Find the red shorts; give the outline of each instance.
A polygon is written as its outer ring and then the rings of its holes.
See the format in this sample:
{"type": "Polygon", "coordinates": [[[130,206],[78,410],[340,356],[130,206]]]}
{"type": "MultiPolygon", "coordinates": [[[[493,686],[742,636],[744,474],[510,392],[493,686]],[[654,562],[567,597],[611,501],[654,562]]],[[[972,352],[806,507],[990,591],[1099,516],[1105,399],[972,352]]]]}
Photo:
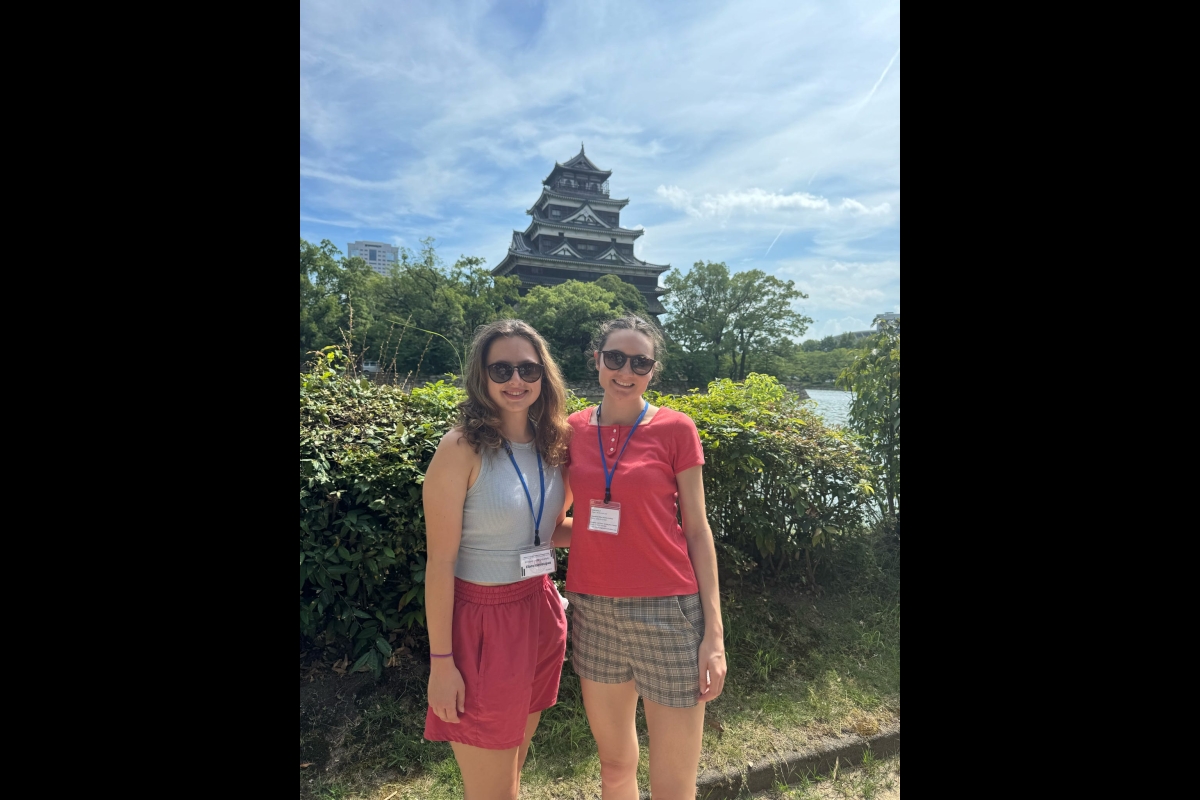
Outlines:
{"type": "Polygon", "coordinates": [[[505,750],[519,746],[523,741],[528,715],[551,707],[556,701],[566,650],[567,625],[561,599],[549,575],[500,586],[479,586],[456,578],[452,630],[453,658],[465,684],[464,712],[458,714],[458,724],[444,722],[428,707],[424,736],[431,741],[451,741],[487,749],[505,750]]]}

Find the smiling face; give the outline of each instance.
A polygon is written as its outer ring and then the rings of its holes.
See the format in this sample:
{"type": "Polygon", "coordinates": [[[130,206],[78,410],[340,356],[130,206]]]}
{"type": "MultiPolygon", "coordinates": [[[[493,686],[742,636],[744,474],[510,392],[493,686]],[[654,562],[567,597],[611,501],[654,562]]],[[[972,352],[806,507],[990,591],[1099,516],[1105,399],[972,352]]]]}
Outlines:
{"type": "Polygon", "coordinates": [[[653,359],[657,358],[652,340],[644,334],[632,329],[619,329],[612,332],[605,340],[602,346],[603,351],[620,351],[628,357],[620,370],[614,370],[607,367],[599,350],[595,351],[594,356],[599,372],[599,382],[607,397],[614,399],[621,398],[639,397],[645,392],[654,374],[653,369],[645,375],[638,375],[632,371],[629,358],[636,356],[642,356],[653,359]]]}
{"type": "MultiPolygon", "coordinates": [[[[507,382],[497,383],[487,377],[488,396],[500,411],[514,413],[527,411],[539,397],[541,392],[541,380],[529,383],[523,380],[515,368],[507,382]]],[[[489,347],[484,359],[485,372],[490,365],[501,362],[516,366],[526,363],[540,363],[534,345],[522,336],[500,336],[493,341],[489,347]]]]}

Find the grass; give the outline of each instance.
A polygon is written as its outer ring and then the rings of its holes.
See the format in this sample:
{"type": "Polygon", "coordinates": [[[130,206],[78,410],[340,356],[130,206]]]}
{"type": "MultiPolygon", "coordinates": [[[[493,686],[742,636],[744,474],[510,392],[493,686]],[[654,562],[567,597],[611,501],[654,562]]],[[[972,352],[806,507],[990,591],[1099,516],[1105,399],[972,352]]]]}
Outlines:
{"type": "MultiPolygon", "coordinates": [[[[729,674],[723,695],[707,708],[700,769],[743,770],[760,760],[803,748],[825,737],[856,733],[867,737],[900,716],[900,618],[898,564],[867,574],[859,564],[830,579],[832,591],[819,599],[784,582],[766,588],[756,581],[727,585],[722,592],[729,674]]],[[[318,713],[302,718],[301,756],[314,764],[300,773],[302,800],[370,800],[462,797],[461,779],[448,744],[423,740],[426,664],[414,663],[387,671],[380,685],[364,684],[351,704],[339,709],[337,720],[322,722],[318,713]],[[330,743],[328,755],[312,749],[317,738],[330,743]]],[[[578,679],[565,663],[558,704],[544,712],[522,776],[522,798],[599,797],[599,764],[583,707],[578,679]]],[[[839,797],[875,798],[888,792],[889,773],[868,757],[860,767],[837,776],[811,776],[808,789],[795,785],[779,798],[823,797],[802,792],[836,789],[839,797]]],[[[642,748],[638,785],[648,789],[648,757],[645,719],[639,704],[636,722],[642,748]]]]}
{"type": "Polygon", "coordinates": [[[865,751],[862,762],[855,768],[839,769],[836,774],[812,774],[791,785],[777,784],[774,789],[756,796],[762,800],[890,800],[899,797],[900,771],[900,756],[896,755],[882,760],[876,760],[869,751],[865,751]]]}
{"type": "Polygon", "coordinates": [[[722,601],[731,619],[727,641],[731,678],[723,697],[709,709],[724,730],[706,728],[701,759],[701,769],[731,770],[782,753],[797,750],[824,737],[852,732],[870,736],[899,715],[899,600],[849,594],[813,601],[809,596],[780,593],[739,597],[735,589],[722,601]]]}

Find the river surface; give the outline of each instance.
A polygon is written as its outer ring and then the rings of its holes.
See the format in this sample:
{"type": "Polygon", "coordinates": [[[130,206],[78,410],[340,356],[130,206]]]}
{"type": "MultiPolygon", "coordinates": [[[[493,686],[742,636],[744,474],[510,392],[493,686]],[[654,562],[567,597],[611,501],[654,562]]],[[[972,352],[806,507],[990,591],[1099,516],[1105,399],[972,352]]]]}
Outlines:
{"type": "Polygon", "coordinates": [[[852,396],[852,392],[837,390],[813,389],[807,389],[807,394],[811,400],[816,401],[814,407],[816,413],[823,417],[827,424],[835,426],[844,426],[847,422],[852,396]]]}

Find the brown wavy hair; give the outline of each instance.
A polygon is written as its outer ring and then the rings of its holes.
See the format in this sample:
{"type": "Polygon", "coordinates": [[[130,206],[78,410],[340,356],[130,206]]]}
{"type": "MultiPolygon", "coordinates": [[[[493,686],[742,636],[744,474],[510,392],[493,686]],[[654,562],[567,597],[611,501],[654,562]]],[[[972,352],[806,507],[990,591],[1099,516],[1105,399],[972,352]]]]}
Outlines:
{"type": "Polygon", "coordinates": [[[565,460],[571,432],[566,413],[566,391],[561,372],[551,356],[545,341],[536,330],[522,320],[504,319],[477,328],[465,366],[464,385],[468,398],[459,405],[460,416],[457,424],[463,436],[478,454],[482,448],[499,449],[502,445],[500,411],[489,397],[486,359],[491,345],[497,338],[519,336],[530,342],[544,368],[539,396],[529,409],[529,417],[534,425],[537,450],[551,467],[561,465],[565,460]]]}

